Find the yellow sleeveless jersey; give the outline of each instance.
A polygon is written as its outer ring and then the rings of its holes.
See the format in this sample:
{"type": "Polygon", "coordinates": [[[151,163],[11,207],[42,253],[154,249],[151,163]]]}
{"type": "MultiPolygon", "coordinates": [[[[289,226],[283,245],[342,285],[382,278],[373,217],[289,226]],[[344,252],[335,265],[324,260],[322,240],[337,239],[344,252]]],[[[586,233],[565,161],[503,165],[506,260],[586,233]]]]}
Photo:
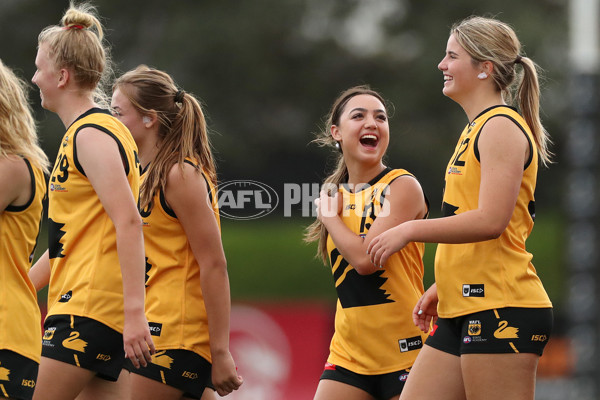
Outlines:
{"type": "Polygon", "coordinates": [[[49,226],[49,254],[51,269],[48,297],[48,315],[61,314],[71,314],[94,319],[122,333],[124,323],[122,278],[116,242],[116,230],[79,162],[76,151],[76,136],[81,129],[92,127],[105,133],[115,140],[118,145],[127,178],[136,202],[139,196],[139,164],[136,145],[128,129],[107,111],[95,108],[81,115],[68,129],[62,140],[49,182],[49,204],[48,208],[49,226]]]}
{"type": "Polygon", "coordinates": [[[27,204],[20,206],[8,206],[0,215],[0,349],[13,351],[33,360],[39,363],[41,352],[41,320],[36,291],[28,275],[32,262],[39,232],[43,209],[43,200],[46,194],[46,184],[43,170],[24,159],[30,172],[32,194],[27,204]]]}
{"type": "Polygon", "coordinates": [[[492,117],[509,118],[521,129],[529,142],[530,157],[525,166],[516,204],[508,226],[499,238],[482,242],[459,244],[438,244],[435,260],[435,273],[439,298],[438,313],[441,317],[450,318],[488,309],[507,307],[527,307],[536,308],[551,307],[551,303],[531,261],[533,256],[526,250],[525,242],[533,227],[535,215],[534,193],[538,166],[537,148],[531,132],[525,121],[512,107],[498,106],[486,110],[464,129],[446,171],[442,211],[445,217],[478,208],[481,171],[478,149],[478,141],[482,129],[492,117]]]}
{"type": "MultiPolygon", "coordinates": [[[[146,257],[146,313],[156,350],[183,349],[195,352],[210,362],[211,358],[209,340],[208,321],[200,282],[200,266],[193,253],[185,232],[173,210],[167,204],[163,191],[161,189],[152,200],[153,206],[150,212],[146,209],[139,211],[142,215],[146,257]]],[[[218,224],[219,220],[218,206],[213,186],[204,173],[213,210],[218,224]]],[[[192,165],[198,165],[190,160],[185,161],[192,165]]],[[[145,179],[144,173],[141,180],[145,179]]]]}
{"type": "MultiPolygon", "coordinates": [[[[335,318],[335,331],[331,341],[328,362],[345,368],[359,374],[376,375],[402,370],[412,366],[420,348],[423,344],[424,336],[412,321],[412,311],[423,292],[423,262],[424,244],[412,242],[389,258],[384,268],[369,275],[360,275],[341,255],[331,237],[328,236],[327,247],[338,297],[335,318]]],[[[388,168],[370,182],[368,187],[355,193],[342,186],[339,191],[343,196],[343,206],[342,219],[345,225],[357,235],[364,237],[377,216],[386,210],[385,197],[389,190],[389,185],[398,177],[411,174],[404,170],[388,168]]]]}

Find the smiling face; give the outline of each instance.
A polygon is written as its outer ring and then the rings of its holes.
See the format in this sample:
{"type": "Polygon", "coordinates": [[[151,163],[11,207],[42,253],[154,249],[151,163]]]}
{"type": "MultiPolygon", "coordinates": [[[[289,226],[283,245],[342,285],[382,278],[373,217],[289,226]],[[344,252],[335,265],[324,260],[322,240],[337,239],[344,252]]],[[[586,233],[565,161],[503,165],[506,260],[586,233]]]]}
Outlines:
{"type": "Polygon", "coordinates": [[[366,94],[359,94],[348,100],[340,117],[339,124],[331,126],[331,133],[334,139],[340,143],[345,159],[352,158],[362,162],[373,163],[380,163],[387,149],[389,142],[389,132],[388,115],[382,102],[374,96],[366,94]]]}
{"type": "Polygon", "coordinates": [[[479,80],[477,76],[479,72],[472,58],[458,42],[453,34],[448,40],[445,56],[438,65],[438,69],[443,72],[444,82],[443,94],[458,102],[476,86],[479,80]]]}
{"type": "Polygon", "coordinates": [[[38,49],[35,61],[36,71],[31,81],[40,89],[41,106],[50,111],[55,111],[53,104],[55,100],[60,80],[60,70],[56,68],[55,64],[49,57],[47,45],[43,43],[41,43],[38,49]]]}

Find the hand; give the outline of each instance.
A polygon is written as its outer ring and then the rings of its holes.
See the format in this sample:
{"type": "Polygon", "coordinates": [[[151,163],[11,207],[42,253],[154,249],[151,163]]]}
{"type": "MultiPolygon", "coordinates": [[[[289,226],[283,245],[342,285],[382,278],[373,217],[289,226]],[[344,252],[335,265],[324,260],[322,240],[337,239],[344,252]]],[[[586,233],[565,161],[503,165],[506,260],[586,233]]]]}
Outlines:
{"type": "Polygon", "coordinates": [[[152,354],[156,352],[151,336],[148,323],[143,310],[136,312],[125,312],[125,321],[123,333],[125,356],[131,360],[135,368],[142,366],[146,367],[152,359],[152,354]]]}
{"type": "Polygon", "coordinates": [[[326,191],[321,191],[319,198],[315,200],[315,204],[317,208],[317,217],[322,223],[324,219],[338,216],[342,210],[342,198],[337,191],[333,196],[329,196],[326,191]]]}
{"type": "Polygon", "coordinates": [[[410,241],[405,238],[404,231],[404,227],[408,224],[406,223],[399,225],[384,232],[372,239],[367,249],[367,254],[369,254],[371,262],[376,266],[383,267],[390,256],[405,247],[410,241]]]}
{"type": "Polygon", "coordinates": [[[437,312],[438,297],[436,284],[434,283],[421,297],[413,310],[412,316],[414,324],[424,332],[428,334],[431,324],[436,322],[438,317],[437,312]]]}
{"type": "Polygon", "coordinates": [[[243,382],[243,378],[237,374],[237,369],[229,350],[221,355],[213,356],[212,359],[212,382],[217,393],[222,397],[227,395],[241,386],[243,382]]]}

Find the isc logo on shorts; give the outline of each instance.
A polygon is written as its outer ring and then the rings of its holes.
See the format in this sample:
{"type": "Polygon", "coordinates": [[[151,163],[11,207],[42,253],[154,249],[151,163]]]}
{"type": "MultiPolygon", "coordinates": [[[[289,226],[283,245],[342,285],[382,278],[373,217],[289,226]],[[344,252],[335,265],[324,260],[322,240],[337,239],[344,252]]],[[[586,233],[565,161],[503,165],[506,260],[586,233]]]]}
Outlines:
{"type": "Polygon", "coordinates": [[[482,284],[463,284],[463,288],[462,293],[463,293],[463,297],[485,297],[484,290],[484,285],[482,284]]]}
{"type": "Polygon", "coordinates": [[[97,360],[101,360],[106,362],[111,360],[111,356],[106,354],[98,353],[96,358],[97,360]]]}
{"type": "Polygon", "coordinates": [[[402,352],[406,352],[422,348],[423,344],[422,338],[420,336],[416,336],[411,338],[406,339],[402,339],[398,341],[401,353],[402,352]]]}
{"type": "Polygon", "coordinates": [[[188,378],[191,379],[196,379],[198,378],[198,374],[194,372],[185,371],[182,373],[182,377],[188,378]]]}
{"type": "Polygon", "coordinates": [[[36,384],[35,380],[33,380],[23,379],[21,385],[21,386],[25,386],[30,388],[34,388],[36,384]]]}

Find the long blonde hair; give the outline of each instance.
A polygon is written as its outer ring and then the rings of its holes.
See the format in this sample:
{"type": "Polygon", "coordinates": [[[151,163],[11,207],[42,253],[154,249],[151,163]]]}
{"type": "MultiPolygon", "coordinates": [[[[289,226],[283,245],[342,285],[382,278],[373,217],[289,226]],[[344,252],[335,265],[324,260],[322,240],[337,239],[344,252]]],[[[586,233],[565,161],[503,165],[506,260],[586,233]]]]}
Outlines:
{"type": "MultiPolygon", "coordinates": [[[[348,172],[342,151],[336,146],[337,142],[331,135],[330,128],[335,125],[339,126],[341,116],[344,112],[347,104],[352,98],[358,95],[369,95],[378,99],[387,110],[387,104],[383,97],[377,92],[373,90],[367,85],[360,85],[348,89],[342,92],[334,102],[328,115],[324,126],[312,142],[322,147],[331,147],[336,152],[336,167],[324,180],[323,185],[328,187],[330,192],[348,179],[348,172]]],[[[318,241],[318,246],[317,255],[326,265],[328,260],[327,249],[327,240],[328,232],[322,223],[317,219],[311,225],[307,227],[304,237],[304,241],[309,243],[318,241]]]]}
{"type": "Polygon", "coordinates": [[[67,68],[73,72],[74,80],[80,88],[92,91],[95,103],[108,108],[110,101],[105,89],[112,79],[112,64],[109,54],[109,46],[104,40],[104,33],[102,25],[97,15],[95,7],[88,3],[75,4],[71,1],[69,7],[62,18],[59,26],[55,25],[46,27],[38,36],[38,45],[44,44],[48,46],[49,57],[58,69],[67,68]]]}
{"type": "Polygon", "coordinates": [[[144,210],[148,206],[157,190],[165,189],[168,172],[173,165],[178,164],[182,168],[186,157],[198,160],[200,167],[207,175],[212,184],[216,186],[216,170],[204,114],[199,102],[193,95],[178,89],[171,76],[164,72],[141,65],[117,78],[113,86],[113,91],[118,88],[140,114],[145,115],[155,112],[160,123],[158,147],[158,153],[146,172],[146,177],[140,189],[140,208],[144,210]]]}
{"type": "Polygon", "coordinates": [[[0,157],[5,157],[11,155],[18,155],[26,158],[35,165],[48,172],[49,159],[39,145],[35,122],[27,94],[27,83],[15,75],[13,71],[0,60],[0,157]]]}
{"type": "Polygon", "coordinates": [[[552,154],[549,149],[550,139],[548,134],[542,124],[539,116],[540,102],[540,89],[538,77],[538,65],[531,59],[521,54],[521,44],[514,31],[509,25],[496,19],[477,16],[472,16],[453,25],[450,32],[471,57],[474,63],[489,61],[495,66],[492,76],[506,103],[512,104],[516,94],[519,109],[531,130],[538,149],[540,158],[544,165],[551,163],[552,154]],[[516,68],[520,64],[524,70],[521,74],[517,74],[516,68]]]}

